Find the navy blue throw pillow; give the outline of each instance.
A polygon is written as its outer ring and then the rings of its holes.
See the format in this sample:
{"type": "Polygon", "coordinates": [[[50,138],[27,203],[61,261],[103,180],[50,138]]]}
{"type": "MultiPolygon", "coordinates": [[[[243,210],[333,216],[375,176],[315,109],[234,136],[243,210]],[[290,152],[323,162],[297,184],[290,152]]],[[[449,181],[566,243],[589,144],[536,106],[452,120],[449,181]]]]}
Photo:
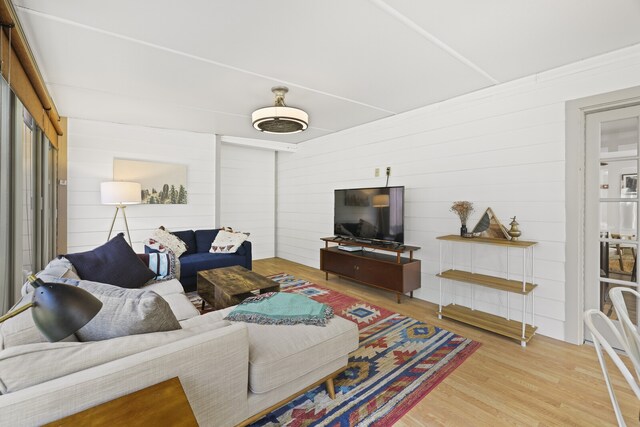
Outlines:
{"type": "Polygon", "coordinates": [[[106,243],[90,251],[64,255],[72,263],[81,279],[104,283],[127,288],[138,288],[156,276],[138,257],[134,251],[125,240],[123,233],[119,234],[106,243]]]}

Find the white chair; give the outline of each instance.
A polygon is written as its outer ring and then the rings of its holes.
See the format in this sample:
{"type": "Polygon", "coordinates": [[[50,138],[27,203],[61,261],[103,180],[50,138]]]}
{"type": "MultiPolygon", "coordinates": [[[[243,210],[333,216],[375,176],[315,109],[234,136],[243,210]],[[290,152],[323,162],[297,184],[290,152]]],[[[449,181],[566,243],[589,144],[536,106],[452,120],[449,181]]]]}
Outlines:
{"type": "Polygon", "coordinates": [[[640,402],[640,388],[634,376],[613,348],[600,332],[593,321],[598,320],[598,324],[603,326],[610,331],[621,344],[626,353],[631,353],[625,339],[610,319],[601,312],[595,309],[585,311],[584,316],[585,323],[591,333],[594,345],[605,380],[619,427],[626,426],[625,422],[620,409],[608,372],[602,349],[604,349],[621,373],[640,402]]]}
{"type": "Polygon", "coordinates": [[[636,324],[630,318],[624,298],[625,294],[633,295],[633,302],[637,305],[640,298],[640,293],[633,289],[625,287],[615,287],[609,290],[610,298],[622,327],[622,332],[629,350],[627,353],[633,364],[636,371],[636,379],[640,380],[640,335],[636,324]]]}

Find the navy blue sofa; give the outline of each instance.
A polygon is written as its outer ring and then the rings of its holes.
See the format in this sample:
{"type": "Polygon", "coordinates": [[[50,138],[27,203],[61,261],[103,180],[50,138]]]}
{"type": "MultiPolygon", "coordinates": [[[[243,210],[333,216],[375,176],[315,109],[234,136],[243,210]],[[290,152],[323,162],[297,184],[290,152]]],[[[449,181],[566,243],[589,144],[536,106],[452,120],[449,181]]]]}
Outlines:
{"type": "MultiPolygon", "coordinates": [[[[250,241],[245,241],[235,253],[228,254],[212,253],[208,252],[212,243],[220,229],[209,229],[207,230],[190,230],[171,232],[183,241],[187,247],[187,251],[179,257],[180,265],[180,281],[186,292],[192,291],[196,290],[197,278],[197,272],[217,268],[239,265],[251,270],[252,266],[252,247],[250,241]]],[[[145,246],[145,253],[154,252],[156,251],[146,246],[145,246]]]]}

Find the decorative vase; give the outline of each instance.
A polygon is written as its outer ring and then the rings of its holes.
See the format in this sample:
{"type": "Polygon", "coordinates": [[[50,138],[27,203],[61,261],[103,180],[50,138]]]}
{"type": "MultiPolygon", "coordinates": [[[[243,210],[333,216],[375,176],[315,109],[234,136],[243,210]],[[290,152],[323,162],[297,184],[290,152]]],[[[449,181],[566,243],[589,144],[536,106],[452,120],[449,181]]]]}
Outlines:
{"type": "Polygon", "coordinates": [[[467,229],[466,224],[462,224],[460,230],[460,236],[464,237],[467,233],[467,229]]]}
{"type": "Polygon", "coordinates": [[[521,232],[519,229],[519,224],[516,220],[516,217],[514,216],[511,223],[510,224],[511,228],[508,232],[509,235],[513,241],[517,241],[520,236],[521,236],[521,232]]]}

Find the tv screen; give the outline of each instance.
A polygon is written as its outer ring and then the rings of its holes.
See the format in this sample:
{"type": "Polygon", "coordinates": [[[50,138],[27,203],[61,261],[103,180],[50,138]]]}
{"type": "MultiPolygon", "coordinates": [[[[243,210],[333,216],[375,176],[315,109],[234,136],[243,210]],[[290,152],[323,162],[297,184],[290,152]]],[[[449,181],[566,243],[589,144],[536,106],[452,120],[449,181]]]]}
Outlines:
{"type": "Polygon", "coordinates": [[[349,189],[341,189],[335,190],[334,216],[334,234],[341,237],[359,239],[369,241],[379,241],[404,243],[404,185],[394,187],[384,187],[349,189]]]}

